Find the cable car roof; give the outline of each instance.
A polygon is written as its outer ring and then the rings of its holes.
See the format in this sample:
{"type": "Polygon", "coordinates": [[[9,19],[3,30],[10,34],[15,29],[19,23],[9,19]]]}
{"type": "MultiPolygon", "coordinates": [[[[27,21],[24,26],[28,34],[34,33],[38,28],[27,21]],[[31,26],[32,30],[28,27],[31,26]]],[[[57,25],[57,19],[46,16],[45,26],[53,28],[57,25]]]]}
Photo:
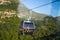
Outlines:
{"type": "Polygon", "coordinates": [[[33,21],[28,21],[30,20],[26,21],[23,22],[26,22],[31,23],[33,21]]]}

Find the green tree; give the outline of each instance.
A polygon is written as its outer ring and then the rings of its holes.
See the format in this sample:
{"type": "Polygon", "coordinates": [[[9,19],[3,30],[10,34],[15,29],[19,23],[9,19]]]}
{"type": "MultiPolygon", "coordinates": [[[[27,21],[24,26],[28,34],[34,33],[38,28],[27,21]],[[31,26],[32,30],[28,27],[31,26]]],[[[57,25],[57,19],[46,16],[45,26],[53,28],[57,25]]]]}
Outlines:
{"type": "Polygon", "coordinates": [[[20,38],[20,40],[33,40],[33,37],[30,35],[21,35],[20,38]]]}
{"type": "Polygon", "coordinates": [[[3,40],[18,40],[18,36],[19,26],[20,25],[19,22],[20,21],[18,17],[16,16],[8,18],[7,17],[3,19],[2,20],[2,24],[0,24],[0,39],[3,40]]]}
{"type": "MultiPolygon", "coordinates": [[[[40,40],[41,39],[42,40],[43,38],[42,37],[48,36],[47,37],[50,36],[52,34],[54,35],[56,32],[57,29],[56,29],[57,26],[56,26],[56,19],[54,17],[48,16],[44,18],[44,20],[43,21],[41,21],[40,20],[39,21],[38,20],[34,22],[36,23],[36,29],[35,29],[34,38],[35,38],[35,40],[40,40]],[[42,38],[42,39],[41,38],[42,38]]],[[[47,39],[46,40],[47,40],[47,39]]]]}

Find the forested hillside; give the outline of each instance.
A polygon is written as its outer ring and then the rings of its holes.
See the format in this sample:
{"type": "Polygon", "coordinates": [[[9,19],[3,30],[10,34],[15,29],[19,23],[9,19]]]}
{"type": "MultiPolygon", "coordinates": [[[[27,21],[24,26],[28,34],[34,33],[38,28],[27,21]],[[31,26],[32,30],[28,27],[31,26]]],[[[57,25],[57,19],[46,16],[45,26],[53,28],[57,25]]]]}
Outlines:
{"type": "Polygon", "coordinates": [[[18,2],[19,4],[18,0],[0,0],[0,40],[18,40],[18,36],[19,26],[20,20],[17,15],[17,12],[18,2]]]}
{"type": "MultiPolygon", "coordinates": [[[[38,18],[36,21],[35,19],[31,19],[34,21],[36,27],[35,31],[33,35],[22,35],[20,31],[20,29],[22,26],[22,24],[21,24],[24,19],[24,18],[27,14],[28,13],[24,14],[25,16],[24,15],[23,19],[18,17],[17,14],[18,12],[17,8],[19,3],[18,0],[10,0],[4,1],[4,0],[0,2],[0,40],[60,40],[60,31],[56,30],[60,27],[60,22],[59,24],[60,20],[59,17],[55,17],[57,18],[50,16],[49,16],[42,14],[41,15],[35,12],[33,12],[33,17],[38,18]],[[44,19],[42,20],[38,20],[39,19],[44,19]],[[57,20],[58,18],[58,22],[57,20]],[[35,14],[34,15],[34,13],[35,13],[35,14]]],[[[22,11],[21,9],[18,11],[22,11]]],[[[21,12],[22,16],[23,16],[22,12],[21,12]]],[[[24,8],[24,7],[23,6],[23,8],[24,8]]],[[[26,8],[26,10],[27,10],[27,9],[26,8]]]]}
{"type": "Polygon", "coordinates": [[[59,35],[60,32],[57,32],[57,28],[59,28],[57,24],[57,19],[51,16],[47,16],[43,19],[45,20],[40,21],[42,20],[34,20],[36,28],[34,34],[32,35],[21,35],[20,31],[19,34],[20,35],[19,38],[21,40],[59,40],[60,38],[60,33],[59,35]]]}

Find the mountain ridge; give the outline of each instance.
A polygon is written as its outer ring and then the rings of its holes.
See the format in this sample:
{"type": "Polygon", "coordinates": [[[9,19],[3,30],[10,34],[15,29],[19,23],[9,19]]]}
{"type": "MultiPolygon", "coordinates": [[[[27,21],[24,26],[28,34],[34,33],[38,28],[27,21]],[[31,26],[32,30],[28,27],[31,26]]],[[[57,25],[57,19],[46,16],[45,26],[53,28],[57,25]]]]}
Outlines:
{"type": "Polygon", "coordinates": [[[12,13],[16,13],[12,15],[14,15],[17,14],[18,17],[27,19],[29,16],[32,16],[32,19],[39,19],[39,20],[42,20],[45,17],[49,15],[43,14],[42,13],[37,13],[37,12],[32,11],[32,15],[30,14],[30,9],[28,9],[23,3],[20,2],[20,3],[18,2],[18,0],[14,0],[12,1],[12,0],[3,0],[4,1],[0,0],[1,2],[0,3],[3,3],[0,5],[0,13],[1,11],[4,11],[2,12],[4,15],[6,14],[6,16],[9,16],[11,14],[11,11],[12,13]],[[8,13],[9,15],[7,15],[8,13]],[[4,13],[6,13],[4,14],[4,13]],[[19,3],[19,4],[18,3],[19,3]],[[4,12],[4,13],[3,12],[4,12]]]}
{"type": "Polygon", "coordinates": [[[29,9],[22,3],[20,3],[20,5],[18,7],[18,13],[19,11],[18,16],[21,18],[29,18],[27,17],[32,16],[32,19],[41,20],[45,17],[48,16],[48,15],[40,13],[35,12],[29,9]],[[32,14],[29,12],[32,11],[32,14]]]}

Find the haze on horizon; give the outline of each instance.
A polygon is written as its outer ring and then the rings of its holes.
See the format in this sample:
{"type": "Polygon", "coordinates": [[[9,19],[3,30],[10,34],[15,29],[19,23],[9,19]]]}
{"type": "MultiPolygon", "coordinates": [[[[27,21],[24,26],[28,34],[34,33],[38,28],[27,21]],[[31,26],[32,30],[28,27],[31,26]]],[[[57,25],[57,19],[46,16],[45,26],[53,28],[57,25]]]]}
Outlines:
{"type": "MultiPolygon", "coordinates": [[[[58,2],[56,2],[45,6],[34,9],[32,10],[39,13],[47,14],[55,17],[57,16],[60,16],[60,4],[59,6],[60,2],[60,1],[58,2]]],[[[54,1],[56,0],[20,0],[20,2],[24,4],[27,8],[31,9],[36,7],[50,2],[54,1]]]]}

